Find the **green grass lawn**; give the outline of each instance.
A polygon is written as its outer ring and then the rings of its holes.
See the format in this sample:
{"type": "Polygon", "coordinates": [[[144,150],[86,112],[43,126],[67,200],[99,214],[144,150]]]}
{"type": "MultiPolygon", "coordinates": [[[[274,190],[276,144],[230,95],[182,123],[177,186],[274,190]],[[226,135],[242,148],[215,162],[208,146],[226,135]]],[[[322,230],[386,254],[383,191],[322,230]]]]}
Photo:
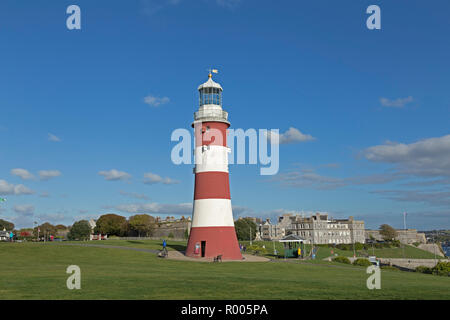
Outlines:
{"type": "MultiPolygon", "coordinates": [[[[0,260],[2,264],[0,271],[0,296],[4,299],[450,299],[450,278],[423,274],[394,271],[381,271],[381,290],[367,290],[366,285],[367,275],[364,268],[344,265],[278,262],[244,263],[240,262],[202,263],[162,259],[151,253],[117,249],[34,243],[0,243],[0,260]],[[74,264],[81,268],[81,290],[67,290],[66,281],[69,275],[65,273],[67,267],[74,264]]],[[[134,247],[143,246],[158,246],[158,242],[150,243],[145,240],[143,244],[122,243],[134,247]]]]}
{"type": "MultiPolygon", "coordinates": [[[[87,241],[83,242],[77,241],[65,241],[62,243],[71,243],[78,244],[82,243],[86,244],[103,245],[118,246],[122,246],[138,248],[155,250],[159,250],[163,248],[162,244],[162,240],[148,240],[145,239],[141,240],[113,240],[91,241],[87,241]]],[[[181,241],[167,240],[167,250],[176,250],[181,251],[185,250],[187,243],[186,241],[181,241]]],[[[57,242],[52,243],[56,244],[57,242]]]]}
{"type": "MultiPolygon", "coordinates": [[[[380,258],[401,258],[434,259],[434,254],[424,250],[419,249],[413,246],[407,245],[403,248],[390,248],[362,250],[356,251],[357,256],[361,256],[374,255],[380,258]]],[[[104,245],[123,246],[148,249],[157,250],[162,249],[162,240],[146,240],[114,240],[90,241],[84,242],[88,244],[104,245]]],[[[341,250],[336,248],[320,247],[316,247],[318,250],[315,259],[320,260],[336,254],[343,256],[352,257],[354,252],[351,250],[341,250]]],[[[253,241],[253,244],[256,244],[260,246],[265,245],[268,252],[267,257],[273,257],[273,250],[274,244],[281,258],[283,255],[283,246],[280,242],[260,241],[253,241]]],[[[181,241],[167,240],[167,246],[168,250],[176,250],[181,251],[185,250],[186,245],[186,241],[181,241]]],[[[309,253],[311,249],[311,245],[306,244],[305,247],[306,252],[309,253]]],[[[249,241],[242,241],[241,243],[249,247],[249,241]]],[[[66,241],[63,243],[81,243],[78,241],[66,241]]]]}
{"type": "MultiPolygon", "coordinates": [[[[406,244],[404,248],[390,248],[362,250],[356,251],[356,256],[370,256],[374,255],[379,258],[399,258],[422,259],[434,259],[434,254],[406,244]]],[[[331,256],[335,254],[342,256],[353,257],[354,253],[353,250],[342,250],[334,248],[315,246],[319,249],[316,254],[316,259],[323,259],[331,256]]],[[[273,251],[274,245],[280,256],[283,256],[283,243],[266,241],[253,241],[253,244],[256,244],[260,246],[264,245],[268,251],[268,256],[273,255],[273,251]]],[[[305,243],[305,249],[308,254],[311,249],[311,245],[305,243]]],[[[247,246],[249,245],[249,240],[241,242],[247,246]]]]}

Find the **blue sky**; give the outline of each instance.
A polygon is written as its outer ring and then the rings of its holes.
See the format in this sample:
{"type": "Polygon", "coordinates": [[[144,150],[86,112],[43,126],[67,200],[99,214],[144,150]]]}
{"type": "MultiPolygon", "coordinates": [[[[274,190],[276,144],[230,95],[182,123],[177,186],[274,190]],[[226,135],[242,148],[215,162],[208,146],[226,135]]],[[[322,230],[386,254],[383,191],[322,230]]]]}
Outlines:
{"type": "Polygon", "coordinates": [[[178,128],[189,129],[197,103],[197,86],[207,80],[207,68],[214,67],[220,70],[214,79],[224,87],[224,107],[234,128],[279,129],[286,142],[280,145],[280,172],[274,176],[260,176],[258,165],[230,165],[231,193],[235,216],[275,217],[284,212],[328,212],[335,218],[351,216],[365,220],[367,228],[377,228],[382,222],[403,228],[403,210],[408,212],[407,227],[425,229],[450,228],[450,50],[448,12],[450,8],[448,1],[328,1],[184,0],[98,1],[5,1],[0,2],[0,140],[0,195],[8,200],[0,206],[0,218],[14,221],[18,227],[31,226],[33,221],[71,224],[77,220],[112,212],[128,216],[143,212],[158,215],[190,216],[193,191],[192,165],[174,165],[170,159],[172,131],[178,128]],[[381,7],[381,30],[368,30],[366,8],[373,3],[381,7]],[[66,8],[75,3],[81,8],[81,30],[68,30],[66,8]],[[300,133],[314,137],[305,142],[300,133]]]}

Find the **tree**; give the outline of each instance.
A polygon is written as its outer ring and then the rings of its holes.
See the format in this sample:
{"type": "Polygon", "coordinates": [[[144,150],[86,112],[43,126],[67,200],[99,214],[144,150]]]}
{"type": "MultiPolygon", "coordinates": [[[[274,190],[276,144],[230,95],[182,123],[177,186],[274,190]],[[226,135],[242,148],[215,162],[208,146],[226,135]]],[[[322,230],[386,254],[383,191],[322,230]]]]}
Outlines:
{"type": "Polygon", "coordinates": [[[0,220],[0,230],[7,229],[5,230],[9,231],[14,229],[14,224],[11,222],[1,219],[0,220]]]}
{"type": "Polygon", "coordinates": [[[145,214],[139,214],[130,217],[128,222],[130,229],[137,232],[139,236],[143,235],[147,236],[151,234],[154,229],[155,223],[155,218],[149,215],[145,214]]]}
{"type": "Polygon", "coordinates": [[[389,241],[395,239],[397,236],[397,232],[394,228],[389,225],[385,224],[384,224],[380,226],[379,231],[380,235],[382,236],[384,240],[389,241]]]}
{"type": "Polygon", "coordinates": [[[42,236],[46,238],[47,240],[50,236],[51,235],[55,235],[57,231],[56,227],[48,222],[45,222],[39,226],[34,228],[33,232],[34,236],[37,236],[38,232],[38,228],[40,229],[39,234],[40,238],[42,236]]]}
{"type": "Polygon", "coordinates": [[[70,230],[70,231],[67,236],[69,240],[88,240],[90,237],[91,232],[91,228],[87,220],[82,220],[74,223],[70,230]]]}
{"type": "Polygon", "coordinates": [[[256,238],[257,226],[251,219],[247,218],[239,218],[235,223],[235,228],[237,237],[239,241],[253,240],[256,238]],[[250,232],[251,229],[251,234],[250,232]]]}
{"type": "Polygon", "coordinates": [[[122,216],[114,214],[104,214],[97,220],[96,225],[94,232],[103,234],[120,236],[126,234],[128,228],[128,224],[126,218],[122,216]]]}

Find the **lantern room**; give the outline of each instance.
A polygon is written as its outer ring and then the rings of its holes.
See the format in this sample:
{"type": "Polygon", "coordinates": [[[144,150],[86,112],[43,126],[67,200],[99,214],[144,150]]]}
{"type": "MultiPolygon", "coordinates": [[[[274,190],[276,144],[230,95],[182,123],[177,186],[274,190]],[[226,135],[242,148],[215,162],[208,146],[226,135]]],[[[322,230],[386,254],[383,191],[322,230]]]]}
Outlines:
{"type": "Polygon", "coordinates": [[[223,90],[221,86],[217,83],[212,80],[212,75],[210,72],[208,81],[207,81],[198,87],[199,93],[199,104],[200,106],[207,105],[215,105],[222,106],[222,92],[223,90]]]}

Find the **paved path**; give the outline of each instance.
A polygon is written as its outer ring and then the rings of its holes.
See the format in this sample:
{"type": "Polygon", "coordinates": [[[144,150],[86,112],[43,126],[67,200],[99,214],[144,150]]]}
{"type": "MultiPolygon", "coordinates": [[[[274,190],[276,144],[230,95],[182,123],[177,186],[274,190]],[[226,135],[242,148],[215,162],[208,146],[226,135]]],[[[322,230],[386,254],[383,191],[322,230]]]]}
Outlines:
{"type": "MultiPolygon", "coordinates": [[[[213,258],[196,258],[188,257],[184,255],[184,252],[176,251],[169,251],[168,259],[187,261],[202,262],[213,262],[213,258]]],[[[269,259],[264,257],[246,254],[243,254],[244,259],[242,260],[235,260],[229,261],[225,260],[222,262],[266,262],[271,260],[269,259]]]]}

